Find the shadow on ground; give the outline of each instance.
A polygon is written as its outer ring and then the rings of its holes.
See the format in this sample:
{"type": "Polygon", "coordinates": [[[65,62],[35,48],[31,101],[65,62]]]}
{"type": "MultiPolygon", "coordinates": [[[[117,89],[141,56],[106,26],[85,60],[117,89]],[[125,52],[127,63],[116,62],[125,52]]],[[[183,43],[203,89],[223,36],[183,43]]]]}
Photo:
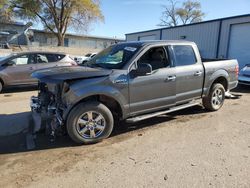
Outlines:
{"type": "Polygon", "coordinates": [[[238,94],[243,93],[250,93],[250,86],[244,85],[237,85],[239,86],[231,91],[234,93],[240,93],[238,94]]]}
{"type": "MultiPolygon", "coordinates": [[[[184,110],[161,116],[153,118],[136,123],[132,124],[124,123],[120,123],[114,130],[111,136],[115,143],[116,136],[124,134],[131,132],[149,127],[153,127],[159,124],[164,122],[166,123],[170,121],[174,120],[179,116],[185,115],[189,115],[202,114],[207,112],[200,106],[189,108],[184,110]]],[[[26,149],[26,133],[20,133],[13,135],[0,137],[0,154],[17,153],[30,151],[26,149]]],[[[35,139],[36,148],[33,150],[45,150],[49,149],[58,148],[72,147],[79,146],[72,141],[71,140],[68,135],[57,137],[55,141],[53,142],[50,141],[48,136],[41,132],[36,135],[36,141],[35,139]]],[[[8,118],[13,118],[19,115],[12,115],[8,118]]]]}
{"type": "Polygon", "coordinates": [[[0,153],[7,152],[15,152],[24,151],[26,148],[26,134],[28,131],[30,125],[31,119],[30,112],[21,112],[23,113],[9,114],[0,114],[0,153]]]}
{"type": "MultiPolygon", "coordinates": [[[[0,115],[0,154],[17,153],[30,151],[26,149],[26,135],[25,131],[19,131],[19,125],[24,122],[23,117],[26,117],[28,112],[26,113],[15,114],[9,115],[0,115]],[[12,125],[8,125],[13,129],[17,129],[13,132],[18,133],[6,136],[1,136],[1,131],[3,131],[6,127],[1,126],[1,121],[4,120],[9,123],[16,122],[12,125]]],[[[178,118],[178,116],[192,115],[196,115],[200,114],[207,113],[201,106],[194,107],[179,111],[166,115],[153,118],[133,124],[121,123],[114,130],[111,136],[115,143],[117,135],[122,135],[131,132],[149,127],[154,127],[161,123],[165,122],[166,123],[174,120],[178,118]]],[[[51,142],[48,137],[45,133],[40,133],[36,135],[36,148],[33,150],[47,150],[49,149],[60,148],[80,146],[71,141],[68,135],[57,137],[55,142],[51,142]]],[[[239,86],[231,92],[240,97],[242,93],[250,93],[250,86],[239,86]]],[[[34,87],[29,87],[24,89],[18,88],[5,91],[7,93],[16,92],[31,91],[37,88],[34,87]]]]}

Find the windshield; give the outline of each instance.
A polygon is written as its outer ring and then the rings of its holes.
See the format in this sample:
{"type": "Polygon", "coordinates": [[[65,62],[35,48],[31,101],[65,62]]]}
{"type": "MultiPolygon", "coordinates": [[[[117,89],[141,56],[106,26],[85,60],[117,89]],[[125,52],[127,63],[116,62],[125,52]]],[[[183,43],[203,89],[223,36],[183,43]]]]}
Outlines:
{"type": "Polygon", "coordinates": [[[135,53],[139,50],[140,46],[133,44],[134,45],[123,43],[125,44],[121,43],[107,48],[95,56],[89,61],[85,64],[88,66],[93,67],[100,67],[108,69],[120,69],[132,58],[135,53]]]}
{"type": "Polygon", "coordinates": [[[9,55],[0,57],[0,61],[2,62],[9,58],[13,56],[13,54],[9,55]]]}

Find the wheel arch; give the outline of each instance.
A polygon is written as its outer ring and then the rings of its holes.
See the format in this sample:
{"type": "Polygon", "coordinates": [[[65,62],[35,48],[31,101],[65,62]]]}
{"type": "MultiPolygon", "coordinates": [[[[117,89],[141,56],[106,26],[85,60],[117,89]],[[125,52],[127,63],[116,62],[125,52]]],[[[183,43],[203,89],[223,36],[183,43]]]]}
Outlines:
{"type": "Polygon", "coordinates": [[[221,77],[216,78],[212,84],[211,83],[210,90],[212,86],[213,85],[217,83],[222,84],[226,92],[228,89],[228,84],[229,86],[228,80],[223,76],[219,76],[221,77]]]}
{"type": "Polygon", "coordinates": [[[0,76],[0,81],[4,87],[4,82],[2,78],[0,76]]]}
{"type": "Polygon", "coordinates": [[[218,70],[220,71],[217,71],[211,75],[209,80],[205,84],[205,93],[204,91],[205,96],[208,96],[210,91],[211,91],[212,86],[216,83],[218,83],[222,84],[226,92],[228,90],[229,86],[229,75],[227,71],[223,70],[218,70]]]}
{"type": "Polygon", "coordinates": [[[66,120],[69,114],[72,110],[75,107],[81,103],[85,102],[86,101],[97,101],[101,103],[102,103],[109,108],[114,117],[118,119],[123,119],[125,113],[123,108],[122,107],[121,103],[113,97],[105,94],[96,94],[92,95],[86,96],[82,98],[72,106],[65,112],[63,116],[64,120],[66,120]]]}

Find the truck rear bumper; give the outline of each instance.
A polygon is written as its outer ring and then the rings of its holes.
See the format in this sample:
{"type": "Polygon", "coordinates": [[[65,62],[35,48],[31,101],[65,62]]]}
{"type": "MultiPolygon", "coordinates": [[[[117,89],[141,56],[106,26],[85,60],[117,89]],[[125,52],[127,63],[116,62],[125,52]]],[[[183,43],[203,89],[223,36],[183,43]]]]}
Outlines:
{"type": "Polygon", "coordinates": [[[229,82],[228,90],[230,91],[231,90],[237,87],[238,85],[238,81],[233,81],[235,82],[229,82]]]}

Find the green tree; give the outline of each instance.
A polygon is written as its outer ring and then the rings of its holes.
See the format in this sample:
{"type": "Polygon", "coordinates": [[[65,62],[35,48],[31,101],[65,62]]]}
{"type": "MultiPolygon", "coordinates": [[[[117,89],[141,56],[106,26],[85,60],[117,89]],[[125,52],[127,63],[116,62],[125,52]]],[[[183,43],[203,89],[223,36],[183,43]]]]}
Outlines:
{"type": "Polygon", "coordinates": [[[201,5],[199,1],[196,1],[188,0],[182,3],[181,7],[178,7],[178,2],[174,0],[168,0],[169,5],[165,6],[163,6],[164,8],[161,19],[161,24],[160,22],[159,26],[167,26],[171,27],[176,26],[181,24],[184,25],[191,23],[200,22],[204,19],[202,18],[206,15],[202,12],[201,7],[201,5]]]}
{"type": "Polygon", "coordinates": [[[43,24],[44,28],[50,31],[57,37],[58,41],[58,46],[64,46],[64,40],[66,32],[69,28],[74,29],[78,32],[81,32],[87,29],[90,23],[104,19],[100,9],[100,4],[99,0],[10,0],[9,5],[13,11],[16,17],[26,19],[32,21],[39,21],[43,24]]]}
{"type": "Polygon", "coordinates": [[[11,12],[8,5],[8,1],[6,0],[0,0],[0,22],[10,22],[11,20],[11,12]]]}

